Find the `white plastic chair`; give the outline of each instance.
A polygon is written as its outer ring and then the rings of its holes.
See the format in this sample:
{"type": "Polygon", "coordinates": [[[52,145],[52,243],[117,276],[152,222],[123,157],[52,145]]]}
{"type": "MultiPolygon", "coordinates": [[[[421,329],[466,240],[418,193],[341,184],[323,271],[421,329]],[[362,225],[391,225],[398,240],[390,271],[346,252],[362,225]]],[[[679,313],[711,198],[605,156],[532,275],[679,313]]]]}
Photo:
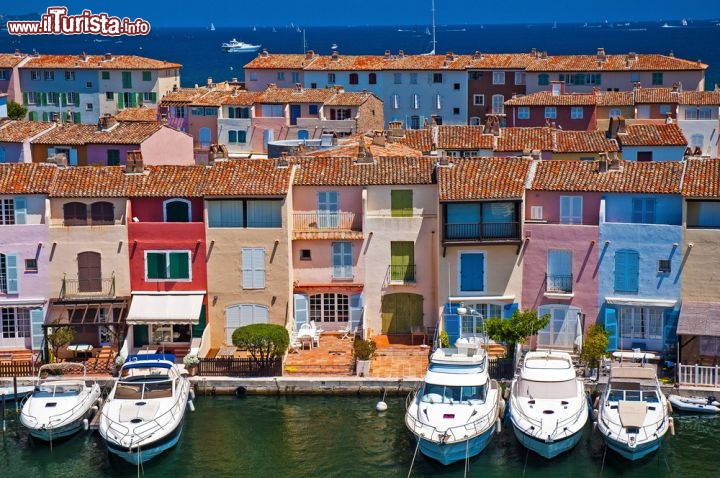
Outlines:
{"type": "Polygon", "coordinates": [[[343,329],[339,329],[342,334],[341,339],[353,339],[355,335],[357,329],[352,327],[352,324],[349,320],[346,325],[343,329]]]}

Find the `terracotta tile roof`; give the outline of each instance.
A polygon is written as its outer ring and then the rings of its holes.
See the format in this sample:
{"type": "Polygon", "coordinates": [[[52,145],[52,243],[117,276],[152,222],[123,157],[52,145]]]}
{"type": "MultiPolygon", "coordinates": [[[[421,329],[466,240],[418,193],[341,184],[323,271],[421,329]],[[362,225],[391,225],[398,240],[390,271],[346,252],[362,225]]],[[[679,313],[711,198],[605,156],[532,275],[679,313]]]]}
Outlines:
{"type": "Polygon", "coordinates": [[[708,105],[715,106],[720,105],[720,91],[717,90],[713,91],[684,91],[680,94],[680,98],[679,104],[684,105],[708,105]]]}
{"type": "Polygon", "coordinates": [[[526,178],[531,164],[531,160],[517,157],[482,157],[478,158],[453,158],[449,167],[437,166],[437,177],[440,201],[455,201],[505,199],[521,199],[524,195],[526,178]]]}
{"type": "Polygon", "coordinates": [[[634,105],[634,99],[631,91],[621,91],[617,92],[603,91],[598,91],[596,94],[596,104],[599,106],[629,106],[634,105]]]}
{"type": "Polygon", "coordinates": [[[57,169],[56,165],[44,164],[14,163],[0,164],[0,194],[38,194],[49,193],[53,183],[57,169]]]}
{"type": "Polygon", "coordinates": [[[217,162],[208,170],[206,177],[205,194],[209,196],[285,196],[289,188],[292,171],[292,167],[278,167],[278,160],[256,159],[243,159],[217,162]]]}
{"type": "Polygon", "coordinates": [[[382,156],[413,157],[422,157],[422,152],[400,143],[385,140],[385,146],[373,144],[373,140],[372,136],[359,135],[348,138],[340,138],[338,147],[329,149],[306,153],[306,156],[317,157],[349,157],[356,158],[359,153],[360,140],[364,143],[366,148],[374,158],[382,156]]]}
{"type": "Polygon", "coordinates": [[[439,125],[438,127],[437,144],[438,149],[493,149],[493,135],[489,134],[483,134],[484,126],[439,125]]]}
{"type": "Polygon", "coordinates": [[[370,97],[375,96],[371,93],[367,92],[339,92],[323,104],[326,106],[360,106],[366,102],[370,97]]]}
{"type": "Polygon", "coordinates": [[[159,104],[162,105],[175,105],[188,104],[197,98],[203,95],[209,91],[206,87],[201,88],[180,88],[176,91],[170,91],[164,94],[159,104]]]}
{"type": "Polygon", "coordinates": [[[665,55],[653,54],[629,54],[605,55],[605,61],[599,62],[597,55],[568,55],[548,56],[544,59],[539,57],[533,61],[527,66],[526,71],[537,72],[555,71],[559,72],[602,71],[656,71],[689,70],[697,71],[707,69],[707,65],[696,61],[686,60],[665,55]]]}
{"type": "Polygon", "coordinates": [[[720,198],[720,158],[716,159],[688,159],[682,185],[682,195],[686,197],[709,198],[720,198]]]}
{"type": "Polygon", "coordinates": [[[380,71],[383,67],[383,57],[379,56],[361,55],[343,55],[337,52],[332,55],[322,56],[317,56],[314,61],[306,66],[304,70],[315,71],[327,70],[332,71],[339,70],[350,71],[380,71]]]}
{"type": "Polygon", "coordinates": [[[306,186],[332,186],[394,185],[433,184],[433,167],[435,159],[430,157],[376,157],[372,163],[365,164],[356,162],[355,158],[345,157],[319,158],[294,158],[293,161],[300,166],[296,172],[294,184],[306,186]]]}
{"type": "Polygon", "coordinates": [[[57,168],[56,180],[50,193],[50,197],[127,197],[131,195],[132,185],[136,176],[125,174],[123,166],[92,167],[94,166],[79,166],[77,167],[57,168]]]}
{"type": "Polygon", "coordinates": [[[228,96],[224,97],[222,101],[222,105],[243,106],[251,106],[255,104],[262,93],[263,92],[251,92],[244,90],[237,90],[234,94],[232,93],[228,96]]]}
{"type": "Polygon", "coordinates": [[[270,54],[265,48],[256,58],[252,60],[243,67],[246,69],[296,69],[301,70],[313,62],[318,56],[310,51],[306,54],[270,54]]]}
{"type": "Polygon", "coordinates": [[[428,128],[427,128],[417,130],[409,129],[404,130],[404,137],[398,141],[400,143],[411,148],[422,152],[428,154],[435,149],[432,136],[432,130],[428,128]]]}
{"type": "Polygon", "coordinates": [[[64,145],[105,144],[140,144],[161,129],[163,125],[156,122],[118,122],[116,126],[104,131],[98,130],[97,125],[75,124],[63,124],[35,139],[31,144],[64,145]]]}
{"type": "Polygon", "coordinates": [[[626,126],[627,133],[618,133],[618,140],[622,146],[687,146],[688,143],[681,130],[675,122],[671,124],[630,124],[626,126]]]}
{"type": "Polygon", "coordinates": [[[157,122],[158,115],[158,111],[156,107],[137,107],[135,108],[125,108],[116,115],[115,120],[129,122],[157,122]]]}
{"type": "Polygon", "coordinates": [[[0,68],[7,69],[15,67],[19,63],[27,56],[26,54],[16,53],[0,53],[0,68]]]}
{"type": "Polygon", "coordinates": [[[523,69],[533,61],[535,60],[535,55],[528,53],[483,53],[477,52],[473,55],[471,55],[471,59],[467,67],[469,69],[523,69]]]}
{"type": "Polygon", "coordinates": [[[668,88],[636,88],[633,92],[635,104],[644,103],[659,103],[663,104],[672,103],[677,103],[680,99],[680,95],[678,92],[674,92],[668,88]]]}
{"type": "Polygon", "coordinates": [[[263,103],[323,103],[336,95],[336,90],[332,88],[322,88],[318,89],[310,88],[278,88],[271,85],[263,92],[259,96],[257,101],[263,103]]]}
{"type": "Polygon", "coordinates": [[[0,142],[17,143],[21,143],[28,139],[56,126],[56,123],[52,122],[41,122],[21,120],[14,121],[6,121],[0,128],[0,142]]]}
{"type": "Polygon", "coordinates": [[[553,150],[553,141],[551,128],[543,127],[532,127],[522,128],[510,127],[500,129],[500,134],[497,138],[497,143],[495,147],[495,151],[502,152],[515,152],[522,151],[526,149],[535,149],[549,151],[553,150]]]}
{"type": "Polygon", "coordinates": [[[598,172],[598,161],[564,160],[550,160],[548,161],[539,161],[530,190],[559,191],[581,191],[631,193],[649,193],[678,194],[680,190],[680,184],[683,168],[682,162],[651,162],[617,161],[621,169],[598,172]]]}
{"type": "Polygon", "coordinates": [[[460,55],[449,52],[445,54],[435,55],[406,55],[387,58],[381,57],[384,61],[382,70],[432,70],[436,71],[447,70],[465,70],[472,61],[472,57],[468,55],[460,55]]]}
{"type": "Polygon", "coordinates": [[[605,132],[599,131],[573,131],[555,130],[555,142],[553,152],[558,153],[607,152],[617,152],[619,149],[617,142],[606,137],[605,132]]]}
{"type": "Polygon", "coordinates": [[[596,104],[596,99],[594,94],[570,93],[559,95],[554,95],[549,91],[538,92],[513,98],[505,102],[505,105],[512,106],[549,106],[560,105],[575,106],[579,105],[586,106],[591,106],[596,104]]]}
{"type": "Polygon", "coordinates": [[[190,101],[190,106],[211,106],[220,107],[224,102],[227,97],[231,96],[232,92],[223,90],[213,90],[205,92],[206,93],[197,97],[190,101]]]}
{"type": "Polygon", "coordinates": [[[132,179],[130,195],[136,197],[200,197],[204,195],[208,168],[202,165],[184,166],[164,165],[162,166],[145,166],[145,172],[142,174],[128,175],[132,179]]]}
{"type": "Polygon", "coordinates": [[[105,55],[47,55],[43,54],[36,57],[31,57],[20,69],[48,68],[69,69],[75,68],[80,69],[88,69],[111,70],[121,69],[125,70],[140,69],[149,70],[179,68],[183,65],[175,63],[132,55],[111,55],[110,60],[105,60],[105,55]]]}

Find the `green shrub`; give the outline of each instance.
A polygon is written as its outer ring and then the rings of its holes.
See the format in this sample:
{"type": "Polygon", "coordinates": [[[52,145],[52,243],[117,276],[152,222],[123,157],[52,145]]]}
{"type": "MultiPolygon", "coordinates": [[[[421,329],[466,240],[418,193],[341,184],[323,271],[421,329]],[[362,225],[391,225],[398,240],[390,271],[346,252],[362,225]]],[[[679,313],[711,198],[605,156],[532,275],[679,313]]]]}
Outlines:
{"type": "Polygon", "coordinates": [[[289,334],[286,328],[282,326],[273,324],[253,324],[238,328],[233,332],[232,339],[234,345],[248,351],[255,362],[263,366],[269,366],[271,358],[283,356],[287,350],[290,343],[289,334]]]}
{"type": "Polygon", "coordinates": [[[358,338],[354,340],[353,345],[353,355],[356,360],[371,360],[375,356],[376,352],[376,343],[372,340],[366,340],[358,338]]]}

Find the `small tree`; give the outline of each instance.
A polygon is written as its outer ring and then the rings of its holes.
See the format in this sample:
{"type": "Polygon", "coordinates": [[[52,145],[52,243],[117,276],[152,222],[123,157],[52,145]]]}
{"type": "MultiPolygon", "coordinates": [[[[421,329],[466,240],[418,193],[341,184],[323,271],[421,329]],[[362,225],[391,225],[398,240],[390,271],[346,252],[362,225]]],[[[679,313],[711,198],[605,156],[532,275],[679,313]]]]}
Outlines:
{"type": "Polygon", "coordinates": [[[597,367],[599,368],[599,360],[605,352],[609,343],[608,333],[601,324],[593,324],[588,328],[586,336],[580,355],[580,360],[590,368],[597,367]]]}
{"type": "Polygon", "coordinates": [[[47,336],[47,340],[52,352],[55,362],[57,362],[58,350],[69,345],[73,342],[75,335],[74,330],[68,326],[60,326],[58,322],[54,321],[51,325],[53,331],[47,336]]]}
{"type": "Polygon", "coordinates": [[[28,108],[14,101],[9,101],[7,105],[7,113],[9,118],[13,120],[19,120],[25,118],[28,111],[28,108]]]}
{"type": "Polygon", "coordinates": [[[540,330],[548,325],[550,318],[550,314],[545,314],[538,318],[537,311],[531,310],[520,311],[516,310],[508,321],[501,318],[493,318],[487,319],[485,323],[488,335],[492,339],[505,343],[511,351],[511,357],[514,358],[515,350],[517,344],[522,343],[528,338],[536,334],[540,330]]]}
{"type": "Polygon", "coordinates": [[[233,333],[232,340],[234,345],[247,350],[255,362],[261,367],[268,367],[270,364],[270,359],[284,355],[289,345],[290,340],[288,331],[285,327],[273,324],[252,324],[235,329],[233,333]]]}

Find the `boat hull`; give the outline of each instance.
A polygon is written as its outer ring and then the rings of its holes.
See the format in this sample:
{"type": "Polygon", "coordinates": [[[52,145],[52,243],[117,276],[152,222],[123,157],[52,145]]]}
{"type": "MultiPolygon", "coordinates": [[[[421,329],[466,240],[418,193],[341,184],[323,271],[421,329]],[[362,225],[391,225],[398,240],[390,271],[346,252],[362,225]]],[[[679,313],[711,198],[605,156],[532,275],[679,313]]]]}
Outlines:
{"type": "Polygon", "coordinates": [[[570,450],[575,447],[582,437],[582,429],[569,436],[561,439],[548,442],[526,434],[515,426],[513,426],[514,433],[518,441],[525,447],[545,458],[550,459],[555,457],[562,453],[570,450]]]}
{"type": "Polygon", "coordinates": [[[28,428],[31,436],[37,439],[48,442],[71,436],[75,434],[85,427],[82,418],[81,420],[59,427],[50,429],[46,428],[28,428]]]}
{"type": "Polygon", "coordinates": [[[479,454],[487,447],[495,430],[493,425],[484,432],[469,439],[452,443],[441,443],[418,437],[420,451],[426,456],[446,465],[469,458],[479,454]]]}
{"type": "Polygon", "coordinates": [[[130,448],[122,446],[110,440],[106,440],[106,444],[109,452],[134,465],[144,463],[154,458],[163,452],[171,448],[177,444],[182,433],[183,427],[183,421],[180,421],[177,427],[171,432],[159,439],[140,448],[130,448]]]}
{"type": "Polygon", "coordinates": [[[606,435],[603,435],[608,447],[609,448],[627,459],[633,461],[639,460],[652,453],[658,450],[662,442],[662,438],[652,441],[640,444],[635,447],[630,447],[627,442],[612,439],[606,435]]]}

